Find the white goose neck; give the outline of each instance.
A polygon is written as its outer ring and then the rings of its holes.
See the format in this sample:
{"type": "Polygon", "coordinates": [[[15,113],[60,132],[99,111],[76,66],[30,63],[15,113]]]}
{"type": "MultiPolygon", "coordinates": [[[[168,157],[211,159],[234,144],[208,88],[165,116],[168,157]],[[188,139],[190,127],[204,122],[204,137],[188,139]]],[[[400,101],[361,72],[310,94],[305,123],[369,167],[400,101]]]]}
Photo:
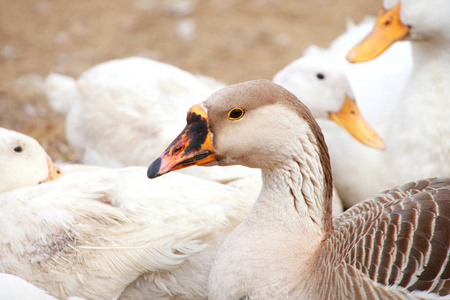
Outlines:
{"type": "Polygon", "coordinates": [[[450,65],[450,41],[442,40],[429,40],[425,41],[415,41],[411,43],[413,58],[413,72],[421,72],[429,70],[430,71],[436,70],[436,68],[439,70],[444,70],[447,72],[450,65]]]}

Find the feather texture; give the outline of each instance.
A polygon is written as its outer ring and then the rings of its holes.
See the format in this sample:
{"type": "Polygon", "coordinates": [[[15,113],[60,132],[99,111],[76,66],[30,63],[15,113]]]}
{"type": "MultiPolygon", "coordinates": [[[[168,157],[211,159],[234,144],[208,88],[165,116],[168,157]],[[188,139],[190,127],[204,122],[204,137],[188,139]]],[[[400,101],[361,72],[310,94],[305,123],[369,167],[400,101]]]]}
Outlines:
{"type": "Polygon", "coordinates": [[[435,293],[447,296],[450,292],[449,285],[450,279],[449,275],[450,221],[450,213],[448,209],[450,196],[450,179],[432,179],[413,182],[400,186],[379,194],[357,205],[334,220],[336,230],[323,251],[341,254],[335,258],[335,264],[344,264],[349,268],[353,268],[372,280],[385,286],[392,286],[403,287],[410,291],[419,291],[435,293]],[[341,248],[332,250],[336,246],[341,248]]]}
{"type": "Polygon", "coordinates": [[[209,270],[221,241],[241,222],[253,201],[240,189],[186,175],[173,173],[169,177],[151,181],[147,180],[145,167],[133,167],[118,169],[110,169],[98,167],[72,166],[63,166],[64,174],[60,179],[37,186],[27,187],[0,194],[0,271],[16,275],[47,291],[55,297],[64,298],[71,296],[85,297],[89,299],[113,299],[122,295],[123,299],[137,298],[166,299],[193,299],[206,298],[206,287],[209,270]],[[202,193],[192,193],[194,189],[202,187],[202,193]],[[136,298],[128,295],[141,295],[136,298]]]}

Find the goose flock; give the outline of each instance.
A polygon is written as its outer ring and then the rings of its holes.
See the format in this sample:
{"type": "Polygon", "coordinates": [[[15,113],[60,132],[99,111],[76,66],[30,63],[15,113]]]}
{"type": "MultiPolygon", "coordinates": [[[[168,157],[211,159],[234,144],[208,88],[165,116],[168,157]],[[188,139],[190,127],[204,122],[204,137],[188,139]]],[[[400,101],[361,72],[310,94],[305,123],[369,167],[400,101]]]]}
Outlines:
{"type": "Polygon", "coordinates": [[[51,107],[65,116],[65,134],[81,163],[54,162],[35,138],[0,127],[0,299],[209,299],[213,300],[308,299],[450,299],[450,124],[447,117],[450,107],[450,2],[446,0],[384,0],[379,16],[350,27],[327,48],[308,47],[304,55],[277,72],[271,80],[260,79],[231,85],[203,76],[198,76],[164,63],[140,57],[117,59],[94,66],[76,79],[60,74],[49,74],[46,80],[46,94],[51,107]]]}

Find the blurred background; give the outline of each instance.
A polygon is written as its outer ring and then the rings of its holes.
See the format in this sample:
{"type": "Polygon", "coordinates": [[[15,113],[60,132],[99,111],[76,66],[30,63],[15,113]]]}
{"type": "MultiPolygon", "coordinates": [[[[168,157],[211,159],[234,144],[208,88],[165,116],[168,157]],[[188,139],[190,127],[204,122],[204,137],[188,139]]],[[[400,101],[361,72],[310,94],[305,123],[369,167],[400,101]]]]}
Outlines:
{"type": "Polygon", "coordinates": [[[44,77],[51,72],[55,72],[77,77],[84,71],[97,64],[108,60],[132,56],[142,56],[168,63],[196,74],[207,75],[230,84],[258,78],[271,79],[276,72],[293,60],[301,56],[304,49],[313,44],[326,48],[338,35],[345,31],[347,19],[359,22],[367,15],[377,16],[382,1],[354,0],[191,0],[92,0],[88,1],[68,0],[0,0],[0,126],[30,135],[37,139],[55,160],[77,161],[64,136],[64,118],[48,106],[43,91],[44,77]]]}

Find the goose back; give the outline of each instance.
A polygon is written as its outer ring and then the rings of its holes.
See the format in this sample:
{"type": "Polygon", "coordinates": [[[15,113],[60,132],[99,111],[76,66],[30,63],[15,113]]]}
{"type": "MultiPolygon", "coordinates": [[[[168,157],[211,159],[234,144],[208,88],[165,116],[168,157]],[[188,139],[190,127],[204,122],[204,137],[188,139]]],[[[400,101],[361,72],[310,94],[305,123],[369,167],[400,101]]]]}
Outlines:
{"type": "MultiPolygon", "coordinates": [[[[449,233],[450,227],[450,179],[439,179],[422,180],[402,185],[379,194],[355,206],[334,220],[335,230],[322,249],[322,253],[318,257],[329,262],[331,256],[335,255],[331,261],[336,265],[342,265],[341,288],[362,299],[374,292],[372,299],[379,293],[374,286],[368,289],[367,285],[353,284],[363,276],[384,286],[402,287],[411,292],[417,291],[436,293],[442,296],[450,294],[450,268],[449,259],[450,237],[449,233]]],[[[337,291],[327,291],[331,294],[337,291]]]]}

